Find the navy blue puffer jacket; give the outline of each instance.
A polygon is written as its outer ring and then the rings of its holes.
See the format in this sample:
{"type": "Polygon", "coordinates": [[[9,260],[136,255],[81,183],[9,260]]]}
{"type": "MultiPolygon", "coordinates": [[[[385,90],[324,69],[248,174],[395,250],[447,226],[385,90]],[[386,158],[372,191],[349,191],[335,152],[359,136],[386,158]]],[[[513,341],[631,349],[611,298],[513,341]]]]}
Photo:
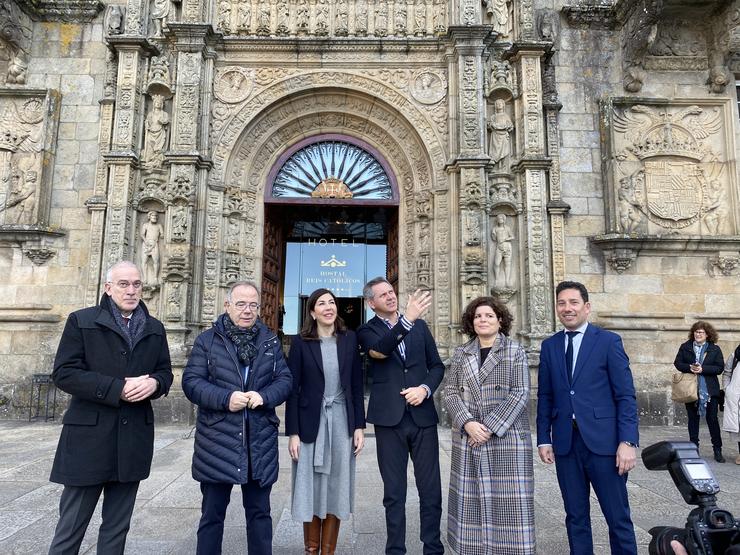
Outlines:
{"type": "Polygon", "coordinates": [[[278,419],[274,408],[286,400],[291,390],[292,377],[284,357],[279,339],[259,320],[254,324],[260,327],[257,338],[258,354],[249,372],[246,386],[243,385],[242,373],[235,347],[225,334],[223,319],[228,317],[225,313],[214,324],[212,328],[202,333],[196,340],[182,379],[182,387],[188,399],[198,406],[192,473],[195,480],[201,482],[243,484],[248,481],[250,466],[253,478],[262,487],[272,485],[278,477],[278,419]],[[256,391],[262,396],[264,404],[257,408],[232,412],[228,411],[229,399],[233,391],[256,391]]]}

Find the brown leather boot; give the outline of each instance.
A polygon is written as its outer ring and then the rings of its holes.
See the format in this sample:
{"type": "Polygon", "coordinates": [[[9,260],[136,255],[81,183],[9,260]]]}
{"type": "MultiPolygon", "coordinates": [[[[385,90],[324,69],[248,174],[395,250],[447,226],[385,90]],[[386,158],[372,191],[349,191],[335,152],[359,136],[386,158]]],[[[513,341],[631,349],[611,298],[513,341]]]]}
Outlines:
{"type": "Polygon", "coordinates": [[[322,520],[315,515],[310,523],[306,522],[303,523],[304,539],[305,554],[312,554],[316,555],[319,553],[319,549],[321,538],[322,524],[322,520]]]}
{"type": "Polygon", "coordinates": [[[321,555],[334,555],[336,548],[340,525],[340,520],[334,515],[328,513],[322,524],[321,539],[321,555]]]}

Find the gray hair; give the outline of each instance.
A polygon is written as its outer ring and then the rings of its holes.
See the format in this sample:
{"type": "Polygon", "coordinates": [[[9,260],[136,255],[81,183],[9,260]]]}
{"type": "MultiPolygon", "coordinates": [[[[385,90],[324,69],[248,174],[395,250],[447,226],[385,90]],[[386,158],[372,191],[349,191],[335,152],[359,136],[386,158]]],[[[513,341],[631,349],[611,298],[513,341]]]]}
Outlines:
{"type": "Polygon", "coordinates": [[[106,277],[106,282],[108,283],[112,282],[112,275],[113,271],[122,268],[135,268],[141,277],[142,272],[139,267],[133,261],[124,260],[116,263],[110,266],[107,270],[105,275],[106,277]]]}
{"type": "Polygon", "coordinates": [[[391,284],[385,277],[379,276],[374,278],[367,282],[363,288],[363,296],[366,301],[372,300],[374,298],[374,294],[372,290],[374,286],[383,283],[388,283],[390,286],[391,284]]]}
{"type": "Polygon", "coordinates": [[[254,282],[250,281],[237,281],[231,285],[226,295],[226,301],[231,302],[233,292],[236,288],[241,287],[251,287],[256,291],[258,296],[258,300],[261,300],[261,292],[258,286],[254,282]]]}

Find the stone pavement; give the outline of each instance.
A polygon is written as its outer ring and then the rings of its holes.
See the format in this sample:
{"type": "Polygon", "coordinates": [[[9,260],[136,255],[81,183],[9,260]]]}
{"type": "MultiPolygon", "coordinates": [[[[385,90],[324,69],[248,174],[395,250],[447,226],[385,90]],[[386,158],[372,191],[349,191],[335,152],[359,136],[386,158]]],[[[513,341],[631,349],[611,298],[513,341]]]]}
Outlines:
{"type": "MultiPolygon", "coordinates": [[[[47,482],[60,429],[58,424],[27,423],[3,421],[0,425],[0,554],[46,554],[56,523],[58,502],[61,486],[47,482]]],[[[141,484],[127,544],[126,554],[194,554],[196,528],[199,517],[200,491],[189,472],[193,441],[188,428],[162,427],[157,428],[154,462],[150,478],[141,484]]],[[[342,525],[337,554],[382,555],[385,540],[381,482],[376,463],[374,438],[369,437],[366,448],[358,460],[355,517],[342,525]]],[[[641,553],[647,553],[648,529],[657,525],[683,525],[689,509],[675,488],[668,473],[647,471],[640,462],[629,480],[629,494],[641,553]]],[[[535,461],[538,554],[564,554],[568,552],[562,505],[554,469],[535,461]]],[[[281,436],[281,468],[279,480],[273,489],[272,508],[275,529],[274,544],[276,555],[302,553],[302,526],[290,519],[290,467],[287,452],[287,438],[281,436]]],[[[740,467],[733,464],[737,445],[726,447],[727,464],[710,463],[722,487],[718,505],[740,516],[740,467]]],[[[227,516],[224,545],[224,555],[247,553],[240,494],[236,488],[227,516]]],[[[409,472],[407,545],[409,554],[422,554],[418,537],[418,497],[409,472]]],[[[685,428],[652,427],[641,430],[644,447],[662,439],[686,438],[685,428]]],[[[596,553],[608,553],[607,531],[595,499],[591,498],[596,553]]],[[[450,466],[450,430],[440,427],[442,478],[445,492],[450,466]]],[[[83,544],[83,553],[94,553],[100,514],[98,508],[83,544]]],[[[709,438],[702,435],[702,444],[709,447],[709,438]]],[[[443,517],[443,539],[445,534],[446,502],[443,517]]],[[[702,454],[709,457],[711,450],[705,447],[702,454]]]]}

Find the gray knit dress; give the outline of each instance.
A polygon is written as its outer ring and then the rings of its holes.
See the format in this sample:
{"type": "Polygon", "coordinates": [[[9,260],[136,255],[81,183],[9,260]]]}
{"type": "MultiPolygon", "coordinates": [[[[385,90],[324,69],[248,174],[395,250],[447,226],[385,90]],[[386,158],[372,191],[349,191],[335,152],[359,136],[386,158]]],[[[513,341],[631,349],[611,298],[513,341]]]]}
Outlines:
{"type": "Polygon", "coordinates": [[[353,454],[352,437],[348,432],[348,422],[346,409],[345,394],[341,387],[338,364],[336,337],[321,337],[321,353],[325,384],[324,403],[321,410],[318,435],[314,444],[301,442],[298,461],[292,463],[292,500],[291,513],[295,521],[310,522],[315,515],[323,519],[328,514],[332,514],[343,520],[348,518],[353,509],[355,465],[355,458],[353,454]]]}

